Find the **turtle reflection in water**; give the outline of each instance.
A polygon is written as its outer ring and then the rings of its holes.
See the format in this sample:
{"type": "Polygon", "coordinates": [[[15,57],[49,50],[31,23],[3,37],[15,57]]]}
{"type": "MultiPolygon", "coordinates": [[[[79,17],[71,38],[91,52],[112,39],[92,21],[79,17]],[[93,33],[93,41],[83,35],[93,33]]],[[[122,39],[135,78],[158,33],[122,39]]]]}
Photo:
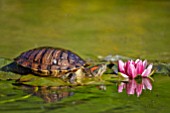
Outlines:
{"type": "Polygon", "coordinates": [[[99,77],[106,71],[107,65],[105,64],[100,64],[93,66],[89,67],[89,64],[79,56],[76,54],[68,50],[59,48],[47,47],[39,47],[41,48],[37,48],[21,53],[21,55],[14,59],[14,63],[10,65],[16,69],[12,71],[19,73],[32,73],[41,76],[49,76],[54,77],[61,78],[64,80],[68,80],[70,83],[75,84],[81,84],[82,79],[85,77],[99,77]],[[14,64],[24,69],[16,68],[15,68],[14,64]]]}
{"type": "Polygon", "coordinates": [[[52,87],[34,86],[24,85],[22,85],[18,88],[20,88],[24,91],[35,96],[37,96],[43,99],[46,103],[50,103],[62,100],[64,98],[66,98],[74,95],[74,92],[71,91],[71,87],[67,86],[62,86],[52,87]]]}

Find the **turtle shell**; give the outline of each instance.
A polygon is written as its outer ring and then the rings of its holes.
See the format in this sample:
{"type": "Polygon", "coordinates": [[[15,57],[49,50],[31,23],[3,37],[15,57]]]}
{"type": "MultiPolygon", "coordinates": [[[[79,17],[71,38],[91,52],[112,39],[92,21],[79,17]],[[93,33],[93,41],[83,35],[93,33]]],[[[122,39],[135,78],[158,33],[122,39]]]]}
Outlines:
{"type": "Polygon", "coordinates": [[[87,63],[80,57],[76,54],[68,50],[59,48],[47,47],[39,47],[41,48],[37,48],[21,53],[22,54],[13,60],[17,63],[17,64],[22,66],[23,67],[31,69],[33,72],[33,73],[37,74],[41,76],[47,76],[60,77],[64,74],[65,74],[69,72],[73,72],[77,70],[82,67],[87,66],[87,63]]]}

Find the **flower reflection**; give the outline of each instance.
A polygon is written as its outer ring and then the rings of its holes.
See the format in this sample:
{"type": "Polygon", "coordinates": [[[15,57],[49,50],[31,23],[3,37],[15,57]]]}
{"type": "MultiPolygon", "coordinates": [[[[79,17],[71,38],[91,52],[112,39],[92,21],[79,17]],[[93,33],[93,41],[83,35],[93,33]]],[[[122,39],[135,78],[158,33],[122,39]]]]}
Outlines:
{"type": "Polygon", "coordinates": [[[123,92],[123,89],[126,89],[126,93],[129,95],[134,95],[136,93],[139,98],[140,94],[141,96],[142,90],[147,90],[145,89],[152,90],[152,86],[151,82],[149,78],[142,78],[142,82],[140,83],[136,83],[138,82],[134,79],[130,79],[128,83],[122,82],[118,85],[118,91],[119,93],[123,92]]]}

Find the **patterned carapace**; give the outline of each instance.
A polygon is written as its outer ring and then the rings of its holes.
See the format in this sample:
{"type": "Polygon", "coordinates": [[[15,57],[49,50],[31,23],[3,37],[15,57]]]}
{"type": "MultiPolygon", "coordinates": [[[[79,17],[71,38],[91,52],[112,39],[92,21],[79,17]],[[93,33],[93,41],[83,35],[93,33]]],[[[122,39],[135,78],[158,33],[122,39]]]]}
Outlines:
{"type": "Polygon", "coordinates": [[[76,54],[68,50],[63,49],[59,48],[45,47],[42,47],[38,48],[21,53],[22,54],[13,60],[19,65],[23,66],[23,67],[31,69],[34,73],[39,75],[42,76],[48,76],[59,77],[66,73],[78,70],[79,68],[88,66],[88,64],[80,57],[76,54]]]}

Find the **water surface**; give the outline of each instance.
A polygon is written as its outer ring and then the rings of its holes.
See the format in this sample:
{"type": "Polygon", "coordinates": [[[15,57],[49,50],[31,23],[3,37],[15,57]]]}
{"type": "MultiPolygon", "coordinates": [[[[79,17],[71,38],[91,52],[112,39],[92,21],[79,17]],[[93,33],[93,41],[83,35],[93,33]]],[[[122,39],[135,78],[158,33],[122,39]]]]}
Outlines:
{"type": "MultiPolygon", "coordinates": [[[[170,31],[169,33],[170,25],[170,2],[167,0],[140,0],[136,1],[130,0],[125,1],[119,0],[91,0],[82,1],[76,0],[38,0],[34,1],[22,0],[0,0],[0,57],[12,59],[17,56],[22,52],[40,46],[47,46],[60,47],[72,50],[85,59],[91,59],[96,60],[98,56],[117,55],[115,54],[126,56],[132,58],[138,58],[147,59],[151,62],[168,64],[170,61],[170,54],[169,50],[170,46],[170,31]]],[[[47,103],[41,96],[29,92],[12,85],[16,81],[8,81],[0,80],[0,111],[3,112],[56,112],[103,112],[140,112],[138,113],[155,112],[168,113],[170,110],[170,105],[168,104],[170,101],[170,96],[169,88],[170,82],[168,74],[161,74],[154,74],[153,90],[149,90],[143,91],[139,98],[135,95],[127,95],[125,90],[121,93],[117,93],[117,82],[106,86],[106,90],[99,90],[97,85],[92,85],[84,87],[77,87],[67,91],[63,94],[60,92],[64,97],[51,103],[47,103]],[[8,102],[2,103],[5,100],[12,100],[8,102]]],[[[48,91],[51,93],[56,93],[48,91]]]]}

